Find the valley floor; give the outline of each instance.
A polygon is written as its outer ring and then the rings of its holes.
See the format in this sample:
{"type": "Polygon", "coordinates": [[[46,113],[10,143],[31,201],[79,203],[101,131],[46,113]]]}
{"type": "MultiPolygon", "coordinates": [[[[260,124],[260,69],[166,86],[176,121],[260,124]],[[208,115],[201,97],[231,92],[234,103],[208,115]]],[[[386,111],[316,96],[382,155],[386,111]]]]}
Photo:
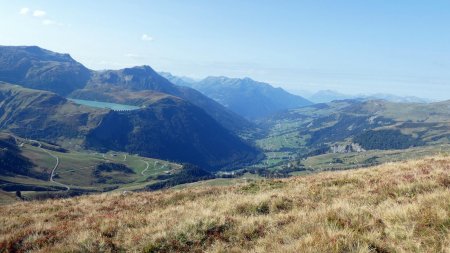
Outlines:
{"type": "Polygon", "coordinates": [[[0,252],[32,251],[39,252],[204,252],[450,252],[450,157],[436,156],[419,160],[392,163],[364,169],[336,172],[327,172],[279,180],[250,181],[244,184],[232,186],[201,186],[155,192],[127,193],[109,193],[65,199],[14,203],[0,208],[0,252]]]}

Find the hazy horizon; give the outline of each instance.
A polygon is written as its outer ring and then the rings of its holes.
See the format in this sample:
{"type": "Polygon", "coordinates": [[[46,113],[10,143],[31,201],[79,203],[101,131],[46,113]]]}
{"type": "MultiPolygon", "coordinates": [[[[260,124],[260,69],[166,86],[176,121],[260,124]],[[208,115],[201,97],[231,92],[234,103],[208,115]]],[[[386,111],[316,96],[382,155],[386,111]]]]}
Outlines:
{"type": "Polygon", "coordinates": [[[71,54],[73,58],[92,69],[115,69],[140,65],[149,65],[156,70],[199,79],[208,76],[248,77],[280,87],[297,94],[301,91],[333,90],[345,94],[364,94],[385,93],[402,96],[413,96],[437,100],[450,100],[450,48],[449,17],[446,10],[450,9],[450,2],[434,0],[433,5],[420,1],[381,2],[377,1],[342,1],[338,3],[331,1],[285,1],[281,3],[273,1],[244,2],[240,1],[197,1],[193,4],[183,1],[143,1],[127,2],[113,1],[79,2],[25,1],[3,1],[0,12],[7,22],[0,23],[0,29],[5,32],[0,41],[1,45],[35,45],[57,52],[71,54]]]}

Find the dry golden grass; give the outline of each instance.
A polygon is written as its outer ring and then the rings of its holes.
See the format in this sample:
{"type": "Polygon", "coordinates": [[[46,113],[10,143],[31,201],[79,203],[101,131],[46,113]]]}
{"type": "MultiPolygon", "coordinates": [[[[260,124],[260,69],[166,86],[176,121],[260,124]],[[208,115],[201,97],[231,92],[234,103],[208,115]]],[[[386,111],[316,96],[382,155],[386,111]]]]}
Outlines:
{"type": "Polygon", "coordinates": [[[280,180],[272,180],[231,187],[205,187],[149,193],[106,194],[40,202],[18,203],[0,207],[0,252],[30,251],[41,252],[287,252],[450,252],[450,157],[433,157],[422,160],[388,164],[372,168],[341,172],[332,172],[280,180]]]}

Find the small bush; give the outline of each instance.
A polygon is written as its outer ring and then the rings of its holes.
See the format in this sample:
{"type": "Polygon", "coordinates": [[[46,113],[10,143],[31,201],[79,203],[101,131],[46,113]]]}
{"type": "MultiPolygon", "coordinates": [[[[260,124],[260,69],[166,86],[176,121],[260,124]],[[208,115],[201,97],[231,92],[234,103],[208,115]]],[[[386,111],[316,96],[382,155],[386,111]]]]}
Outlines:
{"type": "Polygon", "coordinates": [[[266,190],[278,189],[283,188],[286,184],[285,182],[278,180],[264,180],[266,181],[258,182],[252,182],[242,187],[238,190],[242,193],[249,193],[253,194],[266,190]]]}
{"type": "Polygon", "coordinates": [[[276,212],[284,211],[288,211],[292,209],[293,207],[293,202],[292,200],[285,197],[281,197],[283,198],[278,198],[274,200],[273,200],[271,209],[276,212]]]}
{"type": "Polygon", "coordinates": [[[256,204],[250,203],[244,203],[237,205],[236,210],[235,208],[236,213],[243,215],[249,216],[254,215],[266,215],[270,213],[270,202],[268,201],[263,201],[261,202],[256,204]]]}

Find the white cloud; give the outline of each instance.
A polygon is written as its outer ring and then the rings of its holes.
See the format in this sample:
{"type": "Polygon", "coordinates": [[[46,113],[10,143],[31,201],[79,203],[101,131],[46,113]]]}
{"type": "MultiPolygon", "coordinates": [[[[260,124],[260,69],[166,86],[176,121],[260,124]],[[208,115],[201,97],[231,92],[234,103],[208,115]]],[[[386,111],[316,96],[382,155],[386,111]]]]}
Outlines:
{"type": "Polygon", "coordinates": [[[33,10],[29,8],[25,7],[21,9],[20,8],[19,14],[26,16],[26,15],[30,14],[35,18],[38,20],[42,20],[41,24],[47,26],[66,26],[66,25],[53,19],[47,18],[47,14],[46,11],[42,10],[37,10],[39,9],[33,10]]]}
{"type": "Polygon", "coordinates": [[[141,37],[142,40],[145,41],[153,41],[154,40],[153,37],[150,36],[146,34],[143,34],[141,37]]]}
{"type": "Polygon", "coordinates": [[[30,11],[30,9],[26,7],[23,8],[18,12],[22,15],[28,15],[28,14],[30,11]]]}
{"type": "Polygon", "coordinates": [[[47,13],[45,11],[41,10],[34,10],[33,12],[33,16],[36,17],[41,18],[45,17],[47,13]]]}

